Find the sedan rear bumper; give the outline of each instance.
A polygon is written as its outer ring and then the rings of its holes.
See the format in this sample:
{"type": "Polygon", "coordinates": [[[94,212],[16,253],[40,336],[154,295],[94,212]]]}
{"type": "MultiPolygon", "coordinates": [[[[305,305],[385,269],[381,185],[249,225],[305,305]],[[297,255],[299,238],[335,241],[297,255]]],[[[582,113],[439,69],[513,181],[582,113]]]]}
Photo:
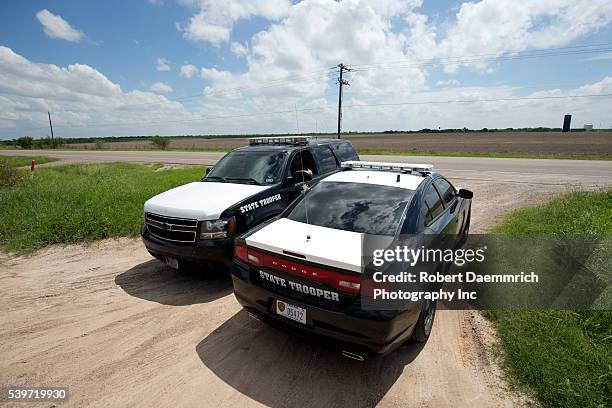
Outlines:
{"type": "Polygon", "coordinates": [[[239,303],[252,315],[267,324],[339,351],[348,351],[359,354],[384,354],[398,347],[411,336],[420,312],[417,308],[399,311],[364,311],[359,308],[359,298],[345,311],[335,311],[312,305],[276,294],[251,282],[249,278],[250,270],[242,262],[234,261],[230,268],[236,297],[239,303]],[[277,299],[306,310],[306,324],[295,322],[277,314],[275,309],[277,299]]]}

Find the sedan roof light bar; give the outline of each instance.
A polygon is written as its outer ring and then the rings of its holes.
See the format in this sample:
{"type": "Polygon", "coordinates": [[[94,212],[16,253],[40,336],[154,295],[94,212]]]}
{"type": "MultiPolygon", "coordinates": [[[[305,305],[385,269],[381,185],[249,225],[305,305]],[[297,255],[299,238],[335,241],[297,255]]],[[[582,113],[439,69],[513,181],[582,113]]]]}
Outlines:
{"type": "Polygon", "coordinates": [[[382,162],[356,161],[347,161],[340,163],[343,170],[353,169],[364,169],[369,170],[406,173],[430,173],[433,169],[433,165],[429,164],[394,163],[382,162]]]}
{"type": "Polygon", "coordinates": [[[249,138],[249,144],[252,145],[280,144],[297,145],[304,145],[308,144],[311,138],[310,136],[282,136],[280,137],[257,137],[249,138]]]}

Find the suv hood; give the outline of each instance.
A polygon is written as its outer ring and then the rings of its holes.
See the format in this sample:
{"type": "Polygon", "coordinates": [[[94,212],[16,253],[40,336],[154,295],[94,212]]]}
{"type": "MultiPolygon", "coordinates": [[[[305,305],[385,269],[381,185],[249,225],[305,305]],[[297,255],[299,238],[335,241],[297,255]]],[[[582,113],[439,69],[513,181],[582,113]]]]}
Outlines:
{"type": "Polygon", "coordinates": [[[151,198],[144,205],[144,211],[167,216],[203,220],[209,220],[218,219],[224,210],[246,198],[271,187],[264,186],[216,182],[193,182],[169,190],[151,198]]]}

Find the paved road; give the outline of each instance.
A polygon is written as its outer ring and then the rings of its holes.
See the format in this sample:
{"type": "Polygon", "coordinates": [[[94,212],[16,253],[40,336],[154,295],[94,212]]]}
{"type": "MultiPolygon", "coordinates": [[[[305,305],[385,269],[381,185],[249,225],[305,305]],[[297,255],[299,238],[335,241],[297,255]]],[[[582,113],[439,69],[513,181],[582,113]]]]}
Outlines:
{"type": "MultiPolygon", "coordinates": [[[[456,179],[490,181],[496,182],[559,185],[612,186],[612,161],[528,159],[447,157],[413,156],[379,156],[363,155],[361,160],[368,160],[411,163],[410,162],[434,164],[435,169],[456,179]]],[[[53,157],[70,162],[117,162],[162,163],[207,165],[212,165],[224,154],[216,152],[143,151],[98,151],[0,150],[0,155],[35,155],[53,157]]]]}

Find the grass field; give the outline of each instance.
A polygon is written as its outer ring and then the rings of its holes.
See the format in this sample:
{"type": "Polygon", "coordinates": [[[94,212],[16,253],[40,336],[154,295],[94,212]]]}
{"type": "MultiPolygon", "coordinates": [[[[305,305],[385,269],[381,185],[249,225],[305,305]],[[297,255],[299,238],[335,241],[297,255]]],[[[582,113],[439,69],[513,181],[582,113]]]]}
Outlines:
{"type": "Polygon", "coordinates": [[[6,163],[10,167],[17,167],[30,166],[32,160],[35,160],[37,164],[42,164],[57,161],[58,159],[48,157],[36,156],[0,156],[0,162],[6,163]]]}
{"type": "MultiPolygon", "coordinates": [[[[607,131],[589,132],[544,132],[498,131],[492,132],[407,133],[387,134],[382,133],[362,134],[342,133],[342,138],[350,140],[358,151],[362,154],[436,155],[443,156],[487,157],[509,157],[569,159],[591,159],[612,160],[612,132],[607,131]]],[[[177,137],[171,138],[168,148],[172,150],[203,151],[225,151],[245,145],[248,134],[243,137],[219,137],[215,138],[177,137]]],[[[106,141],[100,146],[93,141],[89,143],[75,143],[64,145],[63,148],[84,149],[140,150],[157,149],[150,140],[134,140],[130,141],[106,141]]],[[[334,135],[321,135],[322,138],[334,137],[334,135]]]]}
{"type": "Polygon", "coordinates": [[[28,176],[20,185],[0,188],[0,243],[4,250],[21,252],[37,249],[51,244],[80,242],[111,237],[138,235],[143,218],[143,204],[148,198],[176,186],[200,179],[203,175],[203,169],[198,167],[156,171],[156,166],[132,164],[101,164],[97,165],[72,165],[38,169],[32,181],[28,176]]]}
{"type": "MultiPolygon", "coordinates": [[[[532,311],[522,310],[503,311],[499,310],[484,312],[497,327],[502,344],[505,368],[511,378],[518,386],[526,386],[533,391],[544,407],[597,407],[612,406],[612,311],[579,310],[575,311],[532,311]]],[[[547,204],[513,211],[493,232],[513,234],[612,234],[612,191],[593,193],[574,193],[547,204]]]]}
{"type": "Polygon", "coordinates": [[[430,156],[453,157],[477,157],[500,158],[519,158],[542,159],[556,159],[579,160],[612,160],[612,154],[570,154],[562,153],[558,154],[536,153],[527,153],[523,152],[507,153],[480,152],[476,151],[444,151],[422,150],[396,150],[374,149],[358,149],[359,155],[379,155],[402,156],[430,156]]]}

